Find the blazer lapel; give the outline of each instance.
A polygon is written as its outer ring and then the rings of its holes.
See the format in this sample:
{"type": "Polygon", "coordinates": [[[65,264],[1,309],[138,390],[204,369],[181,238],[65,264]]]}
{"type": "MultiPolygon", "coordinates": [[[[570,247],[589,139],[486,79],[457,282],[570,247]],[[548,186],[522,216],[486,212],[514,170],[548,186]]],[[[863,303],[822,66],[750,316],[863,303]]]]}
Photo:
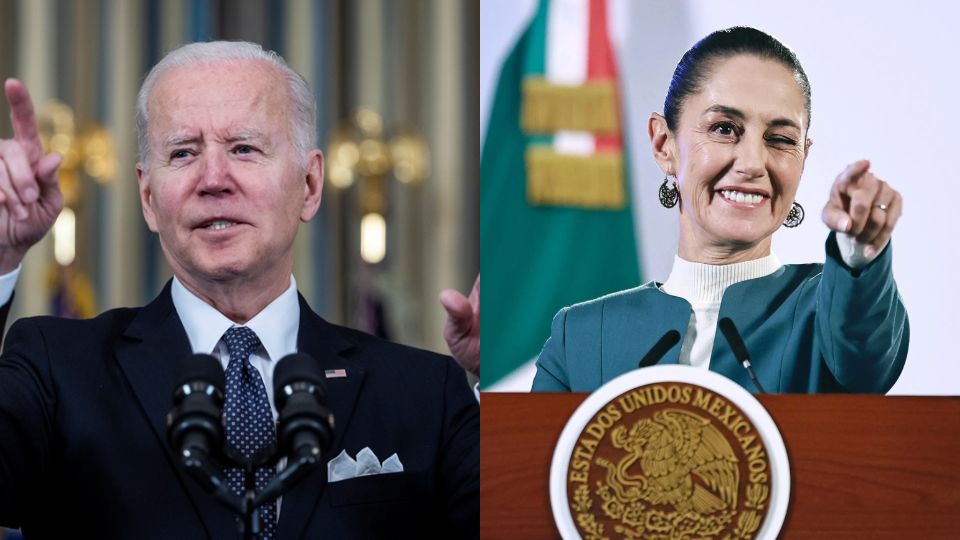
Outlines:
{"type": "Polygon", "coordinates": [[[157,438],[157,443],[164,447],[168,462],[193,502],[199,518],[204,524],[210,538],[229,537],[236,527],[232,514],[201,489],[198,484],[181,473],[167,440],[166,433],[166,416],[173,404],[172,394],[176,376],[174,372],[176,360],[192,353],[189,341],[174,307],[170,294],[170,281],[159,296],[140,311],[127,328],[117,348],[117,360],[134,393],[145,416],[157,438]]]}
{"type": "Polygon", "coordinates": [[[651,286],[622,299],[615,304],[610,301],[604,307],[602,329],[601,385],[621,375],[638,367],[639,361],[648,353],[662,336],[670,330],[677,330],[681,336],[681,342],[670,349],[657,363],[658,365],[678,363],[682,340],[686,332],[691,311],[691,307],[685,300],[668,295],[651,286]]]}
{"type": "MultiPolygon", "coordinates": [[[[752,367],[765,392],[778,393],[782,391],[781,374],[783,367],[783,353],[781,349],[792,329],[792,321],[788,322],[776,316],[784,302],[795,302],[792,292],[798,290],[806,276],[795,266],[783,266],[771,275],[734,284],[729,287],[724,294],[719,313],[719,318],[730,317],[743,339],[751,360],[752,367]]],[[[759,392],[746,370],[736,359],[722,333],[718,331],[715,339],[710,369],[724,374],[751,392],[759,392]]]]}
{"type": "Polygon", "coordinates": [[[327,479],[326,463],[335,456],[335,450],[341,447],[344,435],[348,429],[354,408],[364,381],[365,373],[358,364],[349,359],[349,351],[356,346],[334,326],[328,323],[311,310],[301,295],[300,299],[301,317],[298,339],[298,351],[313,356],[330,375],[327,379],[327,405],[334,416],[334,440],[326,451],[318,468],[283,497],[278,526],[278,538],[285,540],[301,538],[325,488],[327,479]],[[346,376],[342,376],[340,370],[344,370],[346,376]]]}

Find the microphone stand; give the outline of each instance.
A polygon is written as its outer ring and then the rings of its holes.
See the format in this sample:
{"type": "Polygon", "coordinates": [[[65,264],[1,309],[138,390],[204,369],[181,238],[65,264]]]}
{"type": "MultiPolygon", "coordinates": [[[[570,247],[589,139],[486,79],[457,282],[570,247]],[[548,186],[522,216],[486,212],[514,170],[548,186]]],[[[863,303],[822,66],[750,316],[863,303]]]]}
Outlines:
{"type": "Polygon", "coordinates": [[[320,463],[323,450],[331,443],[334,417],[324,405],[323,375],[313,358],[302,354],[294,354],[282,359],[277,368],[277,378],[282,384],[274,385],[278,395],[282,396],[277,405],[281,412],[277,433],[279,445],[275,442],[248,458],[224,439],[221,412],[223,401],[224,375],[216,359],[208,355],[194,355],[181,362],[178,371],[184,374],[174,392],[174,408],[167,414],[167,435],[171,445],[179,455],[179,460],[186,473],[221,504],[239,517],[238,531],[245,540],[251,540],[262,532],[263,525],[259,509],[273,502],[312,472],[320,463]],[[284,470],[274,475],[261,492],[256,491],[256,472],[259,467],[276,464],[287,453],[291,458],[284,470]],[[221,463],[242,469],[244,480],[243,495],[237,495],[225,480],[221,463]]]}
{"type": "Polygon", "coordinates": [[[314,447],[312,452],[305,448],[300,450],[294,459],[267,484],[251,503],[255,507],[259,507],[268,502],[275,500],[308,475],[313,469],[319,465],[321,456],[319,448],[314,447]]]}
{"type": "Polygon", "coordinates": [[[205,491],[210,494],[219,502],[234,512],[240,514],[244,512],[243,500],[233,492],[227,484],[218,467],[214,465],[207,454],[194,448],[183,450],[182,464],[188,475],[198,482],[205,491]]]}
{"type": "Polygon", "coordinates": [[[259,510],[260,505],[256,505],[254,502],[256,498],[256,468],[253,464],[253,460],[247,460],[244,467],[245,485],[245,494],[243,500],[243,521],[240,526],[241,528],[240,532],[245,540],[253,540],[255,535],[259,535],[262,531],[262,523],[259,510]]]}
{"type": "Polygon", "coordinates": [[[231,448],[226,451],[228,461],[241,467],[244,472],[245,493],[242,497],[233,492],[220,470],[205,452],[190,447],[183,451],[182,463],[187,473],[221,504],[230,510],[240,518],[238,531],[244,540],[251,540],[262,531],[262,522],[259,510],[263,505],[272,503],[309,474],[320,462],[320,452],[318,448],[313,448],[313,453],[306,448],[302,449],[287,467],[273,478],[261,492],[256,492],[256,469],[269,463],[276,464],[281,456],[276,454],[275,448],[269,447],[263,452],[250,458],[245,458],[231,448]]]}

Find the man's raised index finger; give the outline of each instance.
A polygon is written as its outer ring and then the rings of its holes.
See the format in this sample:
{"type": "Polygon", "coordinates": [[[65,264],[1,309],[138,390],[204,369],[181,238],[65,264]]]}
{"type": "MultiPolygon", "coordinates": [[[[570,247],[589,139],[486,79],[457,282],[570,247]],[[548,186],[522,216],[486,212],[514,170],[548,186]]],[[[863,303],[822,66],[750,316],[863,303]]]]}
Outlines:
{"type": "Polygon", "coordinates": [[[15,138],[23,146],[27,153],[28,159],[32,165],[42,156],[42,145],[38,135],[36,119],[33,105],[28,90],[18,79],[6,79],[4,86],[6,97],[11,109],[10,116],[15,138]]]}

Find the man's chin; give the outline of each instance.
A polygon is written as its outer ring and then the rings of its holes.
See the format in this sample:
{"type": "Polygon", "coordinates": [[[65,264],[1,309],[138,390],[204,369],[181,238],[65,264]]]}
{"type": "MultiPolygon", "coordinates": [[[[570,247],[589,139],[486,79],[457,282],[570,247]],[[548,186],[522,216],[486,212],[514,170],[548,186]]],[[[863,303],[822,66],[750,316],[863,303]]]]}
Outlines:
{"type": "Polygon", "coordinates": [[[249,277],[251,273],[250,265],[245,263],[237,262],[221,262],[214,265],[202,265],[196,269],[196,274],[202,276],[205,280],[213,282],[229,282],[244,279],[249,277]]]}

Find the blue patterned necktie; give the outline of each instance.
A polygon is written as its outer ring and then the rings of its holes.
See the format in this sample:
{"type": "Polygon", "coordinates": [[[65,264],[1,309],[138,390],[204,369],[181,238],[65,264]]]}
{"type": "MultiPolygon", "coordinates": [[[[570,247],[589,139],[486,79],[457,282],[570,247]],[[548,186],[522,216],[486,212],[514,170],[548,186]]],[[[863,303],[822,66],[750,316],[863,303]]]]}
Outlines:
{"type": "MultiPolygon", "coordinates": [[[[226,372],[226,385],[224,414],[226,418],[226,440],[245,457],[250,458],[276,441],[276,429],[265,386],[259,373],[249,361],[249,355],[260,347],[261,342],[253,331],[245,327],[231,327],[223,336],[229,355],[229,362],[226,372]]],[[[258,539],[273,540],[276,535],[276,502],[261,506],[262,534],[258,539]]],[[[227,468],[226,473],[228,483],[234,492],[242,496],[244,492],[244,471],[240,468],[227,468]]],[[[260,467],[255,472],[256,490],[261,491],[276,473],[275,467],[260,467]]]]}

